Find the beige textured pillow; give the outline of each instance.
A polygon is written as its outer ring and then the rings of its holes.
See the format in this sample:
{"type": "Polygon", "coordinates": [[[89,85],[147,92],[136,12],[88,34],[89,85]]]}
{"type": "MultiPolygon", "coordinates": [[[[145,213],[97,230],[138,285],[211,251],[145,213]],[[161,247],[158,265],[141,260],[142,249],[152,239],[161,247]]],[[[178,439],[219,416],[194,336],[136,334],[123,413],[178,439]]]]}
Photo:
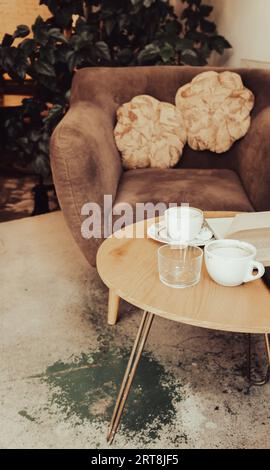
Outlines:
{"type": "Polygon", "coordinates": [[[114,132],[116,143],[118,148],[122,154],[122,160],[124,168],[129,169],[152,167],[153,168],[168,168],[176,165],[180,158],[184,146],[186,142],[186,133],[181,113],[174,105],[162,102],[148,95],[141,95],[134,98],[129,102],[122,105],[117,111],[117,122],[114,132]]]}
{"type": "Polygon", "coordinates": [[[220,73],[209,71],[200,74],[193,79],[191,83],[185,85],[178,90],[176,96],[176,107],[181,110],[187,132],[188,142],[191,148],[195,150],[211,150],[212,152],[221,153],[229,150],[235,141],[243,137],[247,132],[250,126],[250,113],[254,105],[254,96],[252,92],[243,86],[242,79],[238,74],[227,71],[220,73]]]}

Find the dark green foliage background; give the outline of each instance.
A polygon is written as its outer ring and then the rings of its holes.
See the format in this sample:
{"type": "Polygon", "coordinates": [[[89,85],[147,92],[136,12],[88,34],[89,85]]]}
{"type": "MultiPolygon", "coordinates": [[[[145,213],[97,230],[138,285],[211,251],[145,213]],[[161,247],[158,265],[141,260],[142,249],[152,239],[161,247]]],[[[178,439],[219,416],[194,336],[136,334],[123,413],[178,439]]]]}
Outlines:
{"type": "Polygon", "coordinates": [[[9,113],[4,122],[6,148],[14,158],[17,165],[30,165],[36,173],[46,175],[50,173],[48,144],[51,133],[68,108],[70,88],[73,74],[76,69],[89,66],[122,66],[170,64],[206,65],[211,53],[216,50],[221,55],[226,48],[231,47],[227,40],[217,33],[216,26],[209,18],[214,7],[205,4],[200,0],[183,0],[184,8],[179,19],[168,0],[40,0],[40,4],[46,5],[52,14],[46,22],[39,16],[32,27],[32,36],[27,25],[19,25],[14,33],[5,35],[0,46],[0,78],[6,73],[15,81],[23,83],[27,75],[32,78],[35,86],[35,93],[33,98],[23,100],[22,104],[13,116],[9,113]],[[19,37],[19,42],[13,43],[19,37]]]}

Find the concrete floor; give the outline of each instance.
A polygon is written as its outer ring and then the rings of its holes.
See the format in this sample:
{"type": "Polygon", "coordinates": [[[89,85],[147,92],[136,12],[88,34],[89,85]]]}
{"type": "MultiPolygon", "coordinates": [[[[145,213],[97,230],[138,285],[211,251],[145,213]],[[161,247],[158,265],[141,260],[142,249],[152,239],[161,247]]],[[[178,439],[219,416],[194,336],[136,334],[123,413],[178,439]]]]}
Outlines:
{"type": "MultiPolygon", "coordinates": [[[[0,224],[0,375],[0,448],[106,448],[106,431],[116,394],[142,313],[124,302],[121,306],[121,319],[115,328],[106,325],[107,290],[100,280],[95,270],[89,267],[73,241],[64,223],[61,212],[0,224]]],[[[244,376],[245,364],[245,336],[211,331],[185,326],[157,318],[154,323],[119,432],[112,447],[119,448],[270,448],[270,385],[249,390],[244,376]]],[[[265,361],[261,338],[254,338],[256,351],[255,362],[256,368],[265,361]]]]}

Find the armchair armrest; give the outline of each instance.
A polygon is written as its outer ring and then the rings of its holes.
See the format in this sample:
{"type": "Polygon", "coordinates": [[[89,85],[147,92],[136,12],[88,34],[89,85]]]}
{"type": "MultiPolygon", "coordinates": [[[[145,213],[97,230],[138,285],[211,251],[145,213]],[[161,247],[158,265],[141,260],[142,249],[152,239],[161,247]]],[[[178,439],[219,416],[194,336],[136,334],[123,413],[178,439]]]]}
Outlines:
{"type": "Polygon", "coordinates": [[[101,240],[93,238],[89,240],[84,239],[81,234],[81,224],[85,218],[81,214],[81,209],[86,202],[93,202],[99,204],[103,209],[103,194],[111,195],[114,202],[121,171],[120,157],[113,138],[113,118],[101,108],[86,102],[78,102],[73,104],[68,112],[56,128],[52,136],[50,150],[53,177],[59,201],[68,225],[75,239],[88,261],[95,267],[96,252],[101,240]]]}
{"type": "Polygon", "coordinates": [[[256,211],[270,211],[270,105],[257,114],[253,119],[251,126],[246,136],[239,144],[236,157],[237,170],[246,191],[252,204],[256,211]]]}

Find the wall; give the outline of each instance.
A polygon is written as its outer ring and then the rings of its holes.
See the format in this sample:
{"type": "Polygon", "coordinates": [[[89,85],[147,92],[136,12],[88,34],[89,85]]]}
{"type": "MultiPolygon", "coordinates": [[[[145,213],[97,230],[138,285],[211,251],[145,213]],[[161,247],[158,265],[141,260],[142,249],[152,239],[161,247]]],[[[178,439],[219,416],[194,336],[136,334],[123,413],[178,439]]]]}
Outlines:
{"type": "MultiPolygon", "coordinates": [[[[270,67],[270,0],[203,0],[203,2],[214,5],[213,18],[217,24],[219,33],[226,37],[233,46],[233,50],[226,52],[222,57],[217,54],[213,55],[211,62],[213,65],[244,66],[255,66],[270,67]]],[[[182,0],[170,0],[179,12],[181,8],[182,0]]]]}
{"type": "Polygon", "coordinates": [[[12,34],[16,28],[17,24],[26,24],[30,26],[32,25],[35,19],[39,14],[45,18],[48,14],[48,10],[46,6],[39,6],[39,0],[0,0],[0,39],[7,32],[12,34]]]}
{"type": "Polygon", "coordinates": [[[233,50],[220,57],[216,56],[214,60],[217,65],[222,65],[239,66],[243,65],[266,66],[268,62],[270,68],[270,0],[209,0],[206,2],[214,5],[214,17],[218,27],[219,33],[225,36],[233,46],[233,50]],[[246,60],[250,61],[249,65],[246,60]]]}

